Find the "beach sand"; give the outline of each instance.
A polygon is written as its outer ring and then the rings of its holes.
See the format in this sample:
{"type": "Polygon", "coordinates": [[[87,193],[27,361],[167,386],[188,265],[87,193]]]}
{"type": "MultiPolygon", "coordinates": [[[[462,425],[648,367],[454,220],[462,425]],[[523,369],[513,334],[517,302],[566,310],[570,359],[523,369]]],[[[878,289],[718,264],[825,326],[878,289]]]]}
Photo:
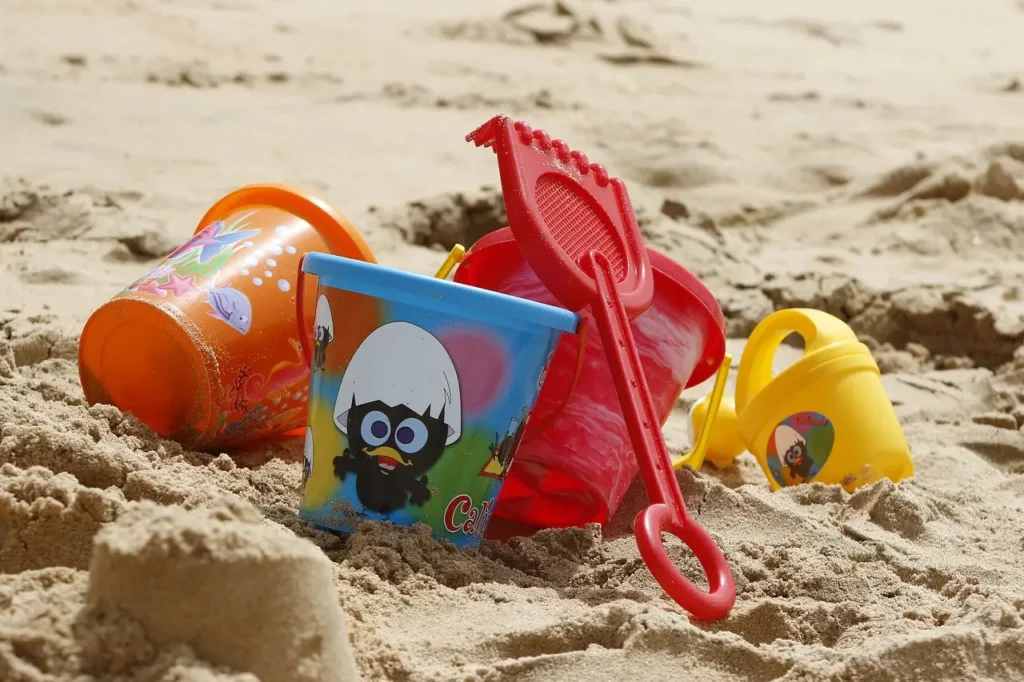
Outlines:
{"type": "MultiPolygon", "coordinates": [[[[1011,0],[837,3],[647,0],[517,3],[200,0],[9,0],[0,7],[0,681],[62,680],[341,680],[355,668],[365,680],[1024,680],[1024,132],[1024,6],[1011,0]],[[739,596],[731,616],[717,623],[692,622],[661,591],[641,562],[629,528],[645,497],[637,486],[608,527],[547,531],[461,553],[414,530],[367,525],[346,542],[297,521],[301,443],[287,442],[226,455],[186,452],[112,407],[85,405],[76,365],[78,333],[90,313],[190,235],[207,207],[230,190],[254,182],[287,183],[320,196],[359,226],[382,262],[429,275],[455,241],[465,244],[504,223],[495,157],[463,142],[464,135],[496,113],[512,114],[565,139],[626,181],[649,242],[697,273],[723,304],[736,363],[746,334],[771,310],[799,306],[820,307],[848,321],[875,352],[915,458],[916,478],[847,492],[817,484],[772,493],[750,454],[727,469],[679,473],[690,511],[718,540],[733,566],[739,596]],[[199,552],[208,571],[186,560],[199,552]]],[[[674,452],[688,448],[687,410],[708,384],[687,391],[665,429],[674,452]]],[[[672,554],[692,577],[698,565],[676,545],[672,554]]]]}

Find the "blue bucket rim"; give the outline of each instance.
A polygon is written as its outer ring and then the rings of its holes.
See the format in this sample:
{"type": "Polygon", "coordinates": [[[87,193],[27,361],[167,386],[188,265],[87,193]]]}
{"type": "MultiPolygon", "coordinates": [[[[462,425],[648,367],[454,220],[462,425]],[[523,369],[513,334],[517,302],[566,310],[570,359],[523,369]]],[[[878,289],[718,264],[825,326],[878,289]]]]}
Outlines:
{"type": "Polygon", "coordinates": [[[418,303],[424,307],[458,316],[507,327],[520,327],[514,321],[576,334],[580,317],[575,313],[565,309],[451,281],[408,272],[387,266],[320,252],[310,252],[303,259],[302,272],[320,277],[321,285],[370,296],[411,304],[418,303]]]}

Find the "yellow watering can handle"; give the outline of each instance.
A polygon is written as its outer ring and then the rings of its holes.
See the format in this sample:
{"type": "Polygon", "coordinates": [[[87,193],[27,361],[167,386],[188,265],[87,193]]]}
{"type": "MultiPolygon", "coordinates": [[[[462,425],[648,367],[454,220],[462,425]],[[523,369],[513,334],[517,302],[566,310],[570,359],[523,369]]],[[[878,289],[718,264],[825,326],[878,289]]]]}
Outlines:
{"type": "Polygon", "coordinates": [[[695,471],[700,469],[705,458],[710,441],[713,425],[719,411],[732,361],[732,355],[726,353],[718,369],[714,386],[710,398],[707,412],[699,433],[698,439],[691,450],[674,461],[672,465],[675,471],[684,466],[688,466],[695,471]]]}
{"type": "Polygon", "coordinates": [[[788,309],[775,312],[760,322],[751,334],[741,357],[736,384],[735,401],[737,412],[742,411],[750,400],[773,379],[773,360],[780,343],[793,332],[803,337],[805,344],[804,355],[811,353],[835,342],[857,341],[857,337],[848,325],[830,314],[815,309],[788,309]]]}
{"type": "Polygon", "coordinates": [[[456,244],[452,249],[447,257],[435,275],[436,278],[442,279],[446,279],[456,265],[463,260],[465,253],[465,248],[460,244],[456,244]]]}

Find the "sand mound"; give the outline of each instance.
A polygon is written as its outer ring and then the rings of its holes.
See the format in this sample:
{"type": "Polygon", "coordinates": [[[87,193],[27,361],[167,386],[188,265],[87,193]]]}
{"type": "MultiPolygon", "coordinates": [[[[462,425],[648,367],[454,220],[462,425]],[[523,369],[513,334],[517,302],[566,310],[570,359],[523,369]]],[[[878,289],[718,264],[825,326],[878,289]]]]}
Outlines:
{"type": "Polygon", "coordinates": [[[280,529],[261,525],[262,515],[248,505],[220,504],[195,512],[143,503],[98,534],[91,563],[87,602],[99,615],[126,614],[139,623],[153,643],[161,647],[186,642],[204,659],[239,670],[250,671],[266,682],[356,680],[345,620],[333,594],[331,563],[312,545],[280,529]]]}
{"type": "Polygon", "coordinates": [[[152,645],[142,627],[132,619],[119,615],[100,618],[86,609],[84,601],[88,580],[87,573],[65,568],[44,571],[27,571],[14,575],[0,576],[0,604],[5,618],[0,629],[0,679],[33,682],[56,679],[79,680],[101,679],[116,682],[143,680],[150,682],[254,682],[258,679],[250,673],[237,673],[198,658],[187,645],[176,645],[160,651],[152,645]]]}
{"type": "MultiPolygon", "coordinates": [[[[26,555],[37,560],[49,556],[51,569],[39,571],[23,565],[19,573],[0,577],[0,600],[6,616],[0,623],[0,680],[51,679],[32,675],[76,676],[85,672],[103,679],[308,681],[321,682],[357,680],[346,618],[337,602],[332,565],[316,547],[275,525],[267,525],[259,511],[246,503],[230,498],[214,498],[204,508],[191,511],[147,502],[126,506],[113,495],[90,500],[69,475],[46,476],[37,469],[21,472],[5,464],[6,492],[37,488],[34,502],[16,518],[9,544],[27,538],[26,555]],[[88,573],[58,566],[82,562],[81,544],[91,545],[96,534],[88,573]],[[81,509],[104,510],[108,518],[99,521],[81,509]],[[73,541],[55,557],[62,544],[52,540],[67,535],[73,541]],[[54,507],[60,499],[68,500],[62,517],[54,507]],[[82,515],[94,520],[91,525],[79,520],[82,515]],[[34,510],[37,521],[24,520],[34,510]]],[[[5,556],[3,567],[19,565],[5,556]]]]}

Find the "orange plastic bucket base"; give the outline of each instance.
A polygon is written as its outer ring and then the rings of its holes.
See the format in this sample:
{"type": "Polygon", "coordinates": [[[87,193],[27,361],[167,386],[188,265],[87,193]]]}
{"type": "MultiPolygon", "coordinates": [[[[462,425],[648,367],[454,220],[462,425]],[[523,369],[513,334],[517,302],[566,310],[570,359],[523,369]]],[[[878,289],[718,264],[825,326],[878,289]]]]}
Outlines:
{"type": "Polygon", "coordinates": [[[146,301],[120,298],[106,304],[95,312],[81,334],[79,370],[84,393],[89,404],[108,403],[127,410],[161,436],[190,441],[189,433],[199,430],[193,419],[205,412],[204,397],[209,394],[207,373],[202,360],[204,353],[187,331],[189,323],[146,301]]]}

